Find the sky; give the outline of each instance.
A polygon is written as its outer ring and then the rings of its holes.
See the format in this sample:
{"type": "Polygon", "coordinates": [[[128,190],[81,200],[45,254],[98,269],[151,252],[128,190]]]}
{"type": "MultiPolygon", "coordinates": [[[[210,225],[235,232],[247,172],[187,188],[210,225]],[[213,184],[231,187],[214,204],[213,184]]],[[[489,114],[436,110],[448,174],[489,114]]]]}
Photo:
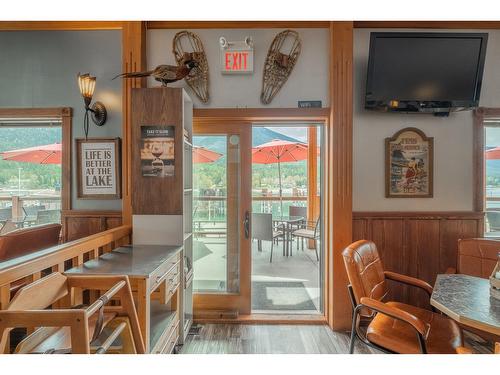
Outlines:
{"type": "Polygon", "coordinates": [[[488,147],[496,147],[500,146],[500,127],[490,127],[486,126],[485,128],[486,132],[486,139],[485,146],[488,147]]]}

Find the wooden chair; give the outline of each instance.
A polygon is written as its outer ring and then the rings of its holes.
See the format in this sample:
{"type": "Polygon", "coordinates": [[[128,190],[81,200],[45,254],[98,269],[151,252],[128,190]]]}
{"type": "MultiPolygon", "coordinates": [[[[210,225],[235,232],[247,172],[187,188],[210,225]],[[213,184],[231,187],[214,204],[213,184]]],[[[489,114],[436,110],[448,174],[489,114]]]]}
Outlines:
{"type": "Polygon", "coordinates": [[[463,346],[463,339],[460,327],[452,320],[440,314],[403,303],[383,301],[388,293],[386,278],[422,289],[431,296],[433,289],[427,282],[415,278],[384,270],[375,244],[371,241],[361,240],[350,245],[343,252],[344,262],[349,280],[348,288],[353,308],[353,315],[350,348],[350,354],[354,351],[355,340],[359,339],[366,344],[387,353],[422,354],[430,353],[455,354],[458,347],[463,346]],[[361,331],[360,327],[362,319],[367,323],[366,333],[361,331]]]}
{"type": "MultiPolygon", "coordinates": [[[[457,354],[474,354],[472,350],[468,348],[464,347],[458,347],[457,350],[457,354]]],[[[500,342],[496,342],[495,344],[494,353],[495,354],[500,354],[500,342]]]]}
{"type": "Polygon", "coordinates": [[[55,272],[20,289],[9,304],[6,310],[0,311],[0,352],[6,353],[9,334],[12,329],[23,327],[34,331],[17,345],[14,353],[71,353],[76,354],[105,353],[117,339],[121,336],[121,347],[114,350],[124,353],[145,353],[145,348],[140,330],[129,281],[127,276],[95,276],[77,275],[65,276],[60,273],[55,272]],[[90,290],[106,291],[94,302],[88,306],[79,305],[72,308],[70,301],[77,291],[90,290]],[[106,306],[111,298],[119,298],[120,306],[106,306]],[[68,306],[68,308],[60,308],[46,309],[50,306],[54,307],[60,305],[68,306]]]}

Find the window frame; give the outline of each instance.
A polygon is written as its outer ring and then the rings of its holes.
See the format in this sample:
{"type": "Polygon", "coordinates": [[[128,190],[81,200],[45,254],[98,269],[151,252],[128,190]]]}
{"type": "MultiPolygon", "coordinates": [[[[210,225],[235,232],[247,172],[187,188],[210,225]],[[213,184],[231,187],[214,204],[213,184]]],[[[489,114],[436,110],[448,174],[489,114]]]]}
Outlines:
{"type": "MultiPolygon", "coordinates": [[[[71,128],[72,126],[72,108],[68,107],[59,107],[55,108],[0,108],[0,119],[5,118],[24,118],[28,119],[43,118],[61,118],[62,146],[61,181],[61,211],[63,212],[71,209],[71,164],[72,136],[71,128]]],[[[64,232],[64,224],[63,226],[63,234],[64,232]]]]}

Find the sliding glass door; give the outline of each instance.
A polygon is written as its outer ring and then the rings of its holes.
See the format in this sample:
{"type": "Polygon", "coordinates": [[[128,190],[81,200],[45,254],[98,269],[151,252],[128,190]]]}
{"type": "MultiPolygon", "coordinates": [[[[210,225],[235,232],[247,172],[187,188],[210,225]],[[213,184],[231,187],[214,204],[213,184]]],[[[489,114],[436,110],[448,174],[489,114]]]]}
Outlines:
{"type": "Polygon", "coordinates": [[[207,124],[195,122],[193,142],[193,243],[195,308],[199,315],[216,310],[231,311],[238,314],[250,314],[250,224],[251,126],[243,124],[207,124]]]}

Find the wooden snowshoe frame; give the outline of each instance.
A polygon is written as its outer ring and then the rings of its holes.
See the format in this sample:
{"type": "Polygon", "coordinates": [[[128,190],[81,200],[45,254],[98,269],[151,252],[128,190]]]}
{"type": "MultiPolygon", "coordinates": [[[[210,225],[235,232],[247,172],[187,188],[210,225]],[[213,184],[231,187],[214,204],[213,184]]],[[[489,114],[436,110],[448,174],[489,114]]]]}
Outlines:
{"type": "Polygon", "coordinates": [[[198,63],[198,67],[193,68],[188,76],[184,78],[189,86],[203,103],[207,103],[209,100],[209,67],[205,51],[202,43],[199,37],[195,34],[187,30],[183,30],[175,34],[172,47],[177,64],[181,64],[185,52],[192,53],[193,59],[198,63]]]}
{"type": "Polygon", "coordinates": [[[263,79],[261,95],[261,102],[264,104],[269,104],[282,87],[289,77],[296,63],[301,51],[301,40],[297,31],[287,29],[276,35],[268,51],[264,66],[263,79]],[[288,39],[291,44],[290,50],[286,52],[282,50],[288,39]]]}

